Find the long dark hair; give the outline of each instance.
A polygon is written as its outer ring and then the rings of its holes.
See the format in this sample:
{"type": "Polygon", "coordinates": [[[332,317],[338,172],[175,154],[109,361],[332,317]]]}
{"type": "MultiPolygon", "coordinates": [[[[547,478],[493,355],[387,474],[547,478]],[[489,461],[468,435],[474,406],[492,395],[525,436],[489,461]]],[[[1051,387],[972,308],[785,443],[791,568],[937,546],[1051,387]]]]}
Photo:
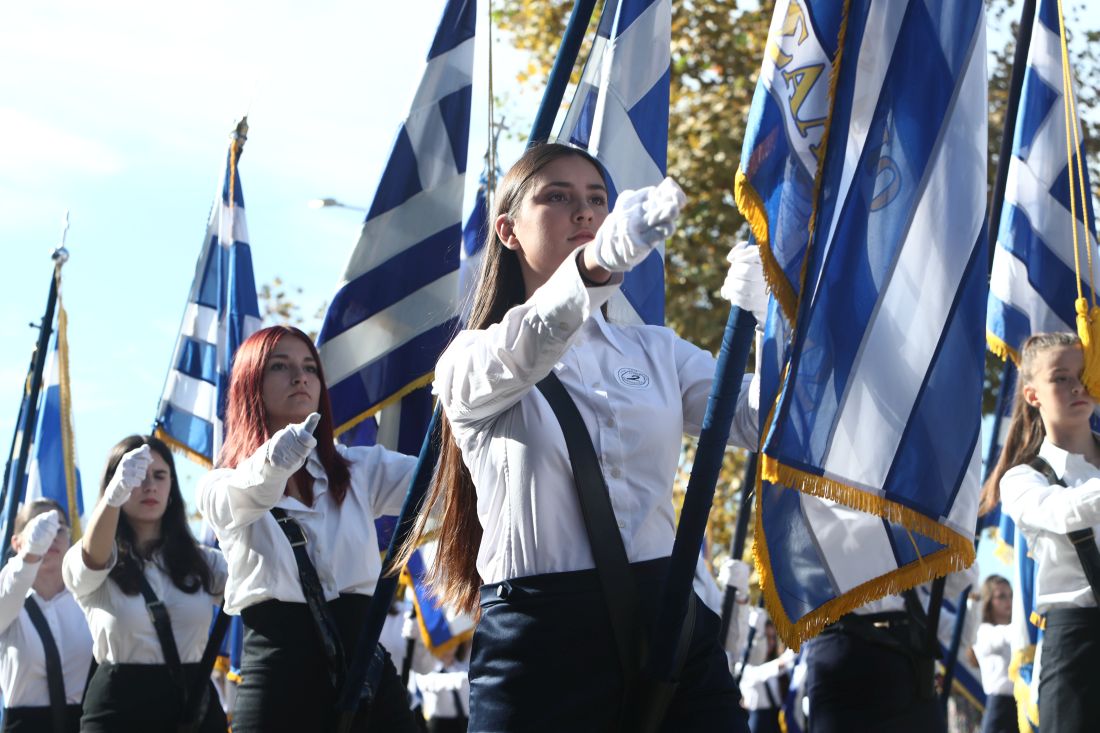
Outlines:
{"type": "MultiPolygon", "coordinates": [[[[271,437],[268,432],[262,394],[263,374],[268,361],[277,344],[285,337],[291,336],[299,339],[306,345],[315,361],[320,389],[318,409],[320,419],[313,433],[317,441],[316,451],[326,473],[330,490],[338,505],[342,502],[350,484],[350,473],[347,462],[337,452],[334,442],[331,404],[320,358],[315,346],[305,333],[292,326],[278,325],[259,330],[243,342],[235,353],[226,410],[225,439],[218,458],[218,465],[233,468],[250,456],[271,437]]],[[[295,475],[298,490],[304,503],[310,506],[313,502],[313,480],[304,465],[295,475]]]]}
{"type": "Polygon", "coordinates": [[[1025,341],[1020,350],[1020,361],[1012,414],[1004,445],[998,461],[982,487],[978,514],[983,515],[993,510],[1000,501],[1000,482],[1005,473],[1011,468],[1031,461],[1036,458],[1046,435],[1039,409],[1028,403],[1023,394],[1023,390],[1035,377],[1035,364],[1037,356],[1053,348],[1074,346],[1080,347],[1081,343],[1077,335],[1067,332],[1036,333],[1025,341]]]}
{"type": "MultiPolygon", "coordinates": [[[[435,516],[442,506],[435,562],[429,571],[428,580],[443,602],[461,611],[476,615],[478,611],[478,590],[481,580],[476,568],[476,560],[483,533],[476,511],[476,489],[445,414],[441,421],[441,446],[439,459],[430,490],[409,540],[404,546],[395,564],[398,568],[407,561],[428,530],[429,515],[435,516]]],[[[578,157],[590,163],[603,177],[603,171],[598,162],[583,150],[562,144],[548,143],[529,148],[503,177],[497,189],[472,306],[466,328],[474,330],[483,329],[501,321],[507,310],[526,301],[525,286],[517,252],[505,247],[496,232],[495,223],[501,214],[514,221],[536,174],[557,160],[568,157],[578,157]]]]}
{"type": "Polygon", "coordinates": [[[127,453],[146,444],[167,463],[170,474],[170,493],[161,523],[160,538],[147,548],[138,548],[134,531],[124,511],[120,511],[115,537],[118,550],[117,561],[109,576],[127,596],[140,593],[140,578],[145,562],[149,560],[155,550],[161,550],[165,570],[176,587],[187,593],[194,593],[201,589],[208,593],[213,593],[213,577],[205,556],[199,548],[188,526],[183,499],[171,450],[165,443],[153,436],[131,435],[116,444],[109,455],[100,484],[101,497],[112,478],[122,457],[127,453]]]}

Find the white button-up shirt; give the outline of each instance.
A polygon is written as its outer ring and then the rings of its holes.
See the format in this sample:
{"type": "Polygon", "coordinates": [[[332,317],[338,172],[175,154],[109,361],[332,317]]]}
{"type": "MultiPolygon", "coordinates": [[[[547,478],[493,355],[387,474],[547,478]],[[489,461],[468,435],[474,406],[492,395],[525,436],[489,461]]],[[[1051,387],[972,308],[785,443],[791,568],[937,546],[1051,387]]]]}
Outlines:
{"type": "MultiPolygon", "coordinates": [[[[534,385],[553,370],[578,406],[601,464],[617,522],[630,563],[670,556],[676,525],[670,492],[679,462],[683,433],[699,434],[715,368],[715,358],[664,327],[611,325],[598,310],[622,281],[617,277],[607,286],[585,288],[572,257],[568,257],[546,284],[489,329],[462,331],[438,361],[434,385],[477,490],[477,512],[484,531],[476,566],[485,583],[530,575],[594,568],[594,564],[581,515],[563,434],[553,411],[534,385]]],[[[749,447],[756,445],[758,389],[743,386],[729,443],[749,447]]]]}
{"type": "Polygon", "coordinates": [[[976,641],[973,647],[973,651],[978,662],[983,690],[988,695],[1012,695],[1014,687],[1008,672],[1011,655],[1010,641],[1012,636],[1011,625],[997,625],[983,622],[978,628],[976,641]]]}
{"type": "Polygon", "coordinates": [[[196,500],[201,513],[213,528],[229,565],[229,578],[226,590],[226,612],[237,614],[246,607],[268,600],[305,603],[296,563],[290,543],[269,510],[279,506],[300,524],[307,538],[306,551],[315,567],[327,600],[333,600],[343,593],[373,595],[381,567],[374,518],[400,511],[417,459],[379,447],[336,447],[349,462],[351,480],[342,505],[338,505],[328,487],[327,475],[314,450],[305,466],[314,480],[312,508],[283,493],[292,473],[269,464],[263,445],[254,455],[239,464],[235,469],[215,469],[201,479],[196,500]]]}
{"type": "Polygon", "coordinates": [[[92,641],[84,615],[70,592],[64,589],[48,601],[31,589],[42,561],[30,563],[18,554],[0,570],[0,687],[5,708],[49,706],[50,702],[44,649],[41,638],[24,608],[25,598],[32,597],[42,611],[60,655],[67,704],[80,704],[92,658],[92,641]]]}
{"type": "MultiPolygon", "coordinates": [[[[64,580],[83,610],[93,639],[93,653],[98,663],[165,664],[164,655],[144,599],[140,592],[128,596],[108,577],[117,562],[117,544],[113,550],[106,567],[100,570],[90,569],[84,561],[80,542],[67,551],[63,564],[64,580]]],[[[162,562],[159,551],[144,566],[144,575],[155,594],[165,605],[171,620],[172,631],[182,664],[200,662],[209,635],[210,625],[215,608],[220,602],[227,575],[226,562],[218,550],[199,546],[212,574],[214,595],[200,589],[193,593],[186,593],[175,586],[170,577],[161,567],[162,562]]]]}
{"type": "Polygon", "coordinates": [[[1027,540],[1029,549],[1037,564],[1036,583],[1036,611],[1042,614],[1055,607],[1094,607],[1096,603],[1076,551],[1067,536],[1068,532],[1088,528],[1100,529],[1100,469],[1087,462],[1082,455],[1068,453],[1047,440],[1042,443],[1039,454],[1067,486],[1053,485],[1039,472],[1027,465],[1015,466],[1005,473],[1000,484],[1002,505],[1027,540]]]}

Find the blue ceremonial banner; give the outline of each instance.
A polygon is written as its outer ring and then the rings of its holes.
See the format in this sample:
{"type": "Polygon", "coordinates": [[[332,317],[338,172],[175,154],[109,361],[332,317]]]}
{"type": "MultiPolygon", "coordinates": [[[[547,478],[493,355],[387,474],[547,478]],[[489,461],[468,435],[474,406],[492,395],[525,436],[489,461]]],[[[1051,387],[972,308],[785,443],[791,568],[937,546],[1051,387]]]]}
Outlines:
{"type": "Polygon", "coordinates": [[[337,435],[392,405],[408,415],[381,420],[379,442],[389,445],[399,432],[418,433],[412,453],[417,454],[431,413],[431,401],[427,386],[432,380],[435,362],[457,327],[464,182],[466,171],[477,4],[472,0],[449,0],[427,58],[427,65],[408,114],[400,128],[355,247],[325,317],[318,341],[331,396],[337,435]],[[425,394],[412,405],[404,398],[419,390],[425,394]],[[409,427],[399,427],[408,418],[409,427]]]}
{"type": "Polygon", "coordinates": [[[760,252],[770,290],[780,304],[784,318],[793,321],[799,295],[802,263],[807,244],[815,191],[814,184],[819,165],[830,101],[828,91],[839,34],[842,4],[827,0],[780,0],[776,4],[763,61],[749,113],[740,164],[735,176],[735,198],[739,209],[749,223],[760,252]]]}
{"type": "Polygon", "coordinates": [[[67,315],[61,302],[59,280],[57,329],[53,341],[53,348],[45,366],[31,461],[28,468],[25,501],[46,498],[56,501],[64,510],[72,530],[72,540],[76,541],[82,536],[81,521],[83,510],[80,473],[76,460],[71,404],[67,332],[67,315]]]}
{"type": "MultiPolygon", "coordinates": [[[[986,297],[986,82],[984,13],[981,3],[943,3],[915,0],[886,3],[852,0],[836,29],[829,114],[824,125],[809,241],[803,254],[790,341],[779,295],[775,295],[765,331],[761,404],[765,406],[755,534],[757,565],[769,611],[785,641],[795,647],[844,614],[867,603],[972,564],[980,478],[980,427],[984,361],[984,312],[986,297]]],[[[807,16],[816,6],[799,4],[804,25],[828,29],[831,19],[807,16]]],[[[769,232],[783,230],[786,222],[769,222],[769,232]]],[[[784,47],[773,38],[768,48],[784,47]]]]}
{"type": "MultiPolygon", "coordinates": [[[[1067,157],[1067,136],[1057,0],[1043,0],[1039,3],[1029,48],[1002,211],[991,273],[986,335],[991,351],[1018,362],[1018,350],[1025,339],[1033,333],[1060,331],[1077,332],[1075,306],[1077,291],[1073,228],[1069,191],[1070,166],[1067,157]]],[[[1077,206],[1078,230],[1087,222],[1091,242],[1097,242],[1090,194],[1088,216],[1077,206]]],[[[1091,277],[1087,271],[1087,257],[1081,252],[1083,296],[1091,302],[1091,277]]],[[[1087,166],[1083,171],[1085,191],[1090,191],[1087,166]]],[[[1098,254],[1093,244],[1093,261],[1098,254]]]]}
{"type": "MultiPolygon", "coordinates": [[[[610,183],[611,203],[618,191],[633,190],[660,183],[667,169],[668,121],[671,55],[671,0],[620,0],[605,3],[594,44],[566,117],[557,135],[558,139],[587,149],[604,167],[610,183]]],[[[609,316],[621,322],[664,324],[664,246],[627,274],[620,292],[609,302],[609,316]]]]}
{"type": "Polygon", "coordinates": [[[240,344],[260,327],[261,323],[246,222],[243,192],[237,167],[247,132],[247,123],[243,119],[233,134],[217,198],[213,206],[167,379],[155,421],[157,436],[195,461],[208,467],[213,464],[222,443],[224,414],[233,357],[240,344]]]}

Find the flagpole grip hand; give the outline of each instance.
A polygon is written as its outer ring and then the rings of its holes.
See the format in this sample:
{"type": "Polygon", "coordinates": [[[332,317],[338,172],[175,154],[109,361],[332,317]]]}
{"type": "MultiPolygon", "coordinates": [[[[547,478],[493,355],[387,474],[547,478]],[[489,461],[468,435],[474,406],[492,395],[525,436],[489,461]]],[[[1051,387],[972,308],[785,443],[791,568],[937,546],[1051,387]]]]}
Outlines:
{"type": "Polygon", "coordinates": [[[109,507],[120,508],[130,497],[134,489],[141,485],[145,478],[152,460],[151,450],[148,445],[143,445],[128,452],[120,459],[113,476],[105,489],[104,497],[109,507]]]}
{"type": "Polygon", "coordinates": [[[721,296],[740,308],[751,312],[762,329],[767,316],[768,298],[762,263],[758,246],[742,240],[733,247],[726,258],[730,264],[726,278],[720,292],[721,296]]]}
{"type": "Polygon", "coordinates": [[[267,441],[266,450],[267,461],[273,466],[279,469],[291,472],[296,471],[303,466],[317,443],[313,433],[320,419],[320,415],[314,411],[304,422],[289,425],[279,430],[267,441]]]}
{"type": "Polygon", "coordinates": [[[620,193],[614,209],[605,220],[589,246],[596,263],[608,272],[626,272],[645,260],[653,250],[672,234],[681,211],[687,200],[685,194],[671,178],[666,178],[660,185],[647,187],[637,190],[626,190],[620,193]]]}
{"type": "Polygon", "coordinates": [[[29,562],[36,562],[48,552],[60,528],[60,517],[56,509],[33,516],[20,534],[22,557],[29,562]]]}

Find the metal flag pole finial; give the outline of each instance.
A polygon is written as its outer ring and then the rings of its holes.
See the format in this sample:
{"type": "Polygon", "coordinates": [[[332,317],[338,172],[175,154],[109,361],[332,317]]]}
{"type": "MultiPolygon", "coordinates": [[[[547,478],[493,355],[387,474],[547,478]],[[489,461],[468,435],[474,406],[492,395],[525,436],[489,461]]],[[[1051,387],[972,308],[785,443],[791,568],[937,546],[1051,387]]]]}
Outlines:
{"type": "Polygon", "coordinates": [[[60,243],[51,251],[51,257],[56,264],[56,267],[60,267],[66,263],[69,257],[69,252],[66,247],[67,233],[70,226],[70,211],[66,209],[62,222],[62,229],[60,243]]]}

